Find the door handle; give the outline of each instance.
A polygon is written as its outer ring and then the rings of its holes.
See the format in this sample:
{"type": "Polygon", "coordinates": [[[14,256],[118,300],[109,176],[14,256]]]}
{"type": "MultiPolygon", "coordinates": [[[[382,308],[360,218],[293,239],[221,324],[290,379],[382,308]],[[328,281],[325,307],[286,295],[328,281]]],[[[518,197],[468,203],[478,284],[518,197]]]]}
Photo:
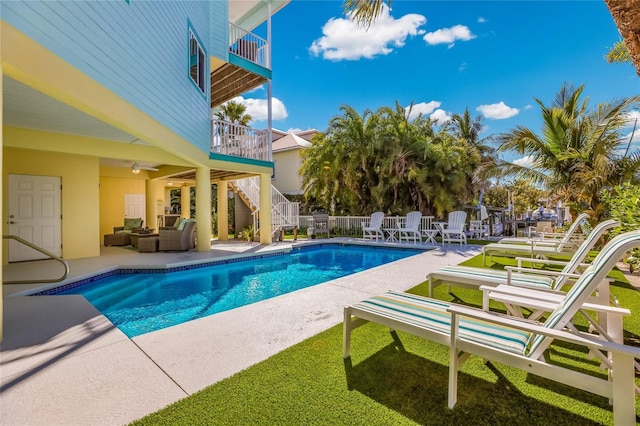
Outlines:
{"type": "Polygon", "coordinates": [[[9,221],[6,223],[11,224],[15,224],[18,222],[13,221],[9,221]]]}

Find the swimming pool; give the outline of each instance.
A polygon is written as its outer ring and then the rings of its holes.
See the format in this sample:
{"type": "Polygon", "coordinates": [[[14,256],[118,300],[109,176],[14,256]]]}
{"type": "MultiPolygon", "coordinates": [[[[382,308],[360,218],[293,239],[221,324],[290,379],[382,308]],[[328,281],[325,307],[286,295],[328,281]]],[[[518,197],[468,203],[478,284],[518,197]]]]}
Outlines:
{"type": "Polygon", "coordinates": [[[61,295],[81,294],[128,336],[132,337],[263,300],[345,276],[424,252],[419,249],[405,249],[335,244],[296,247],[287,253],[265,257],[253,258],[174,272],[145,271],[141,270],[134,273],[121,273],[75,287],[45,293],[61,295]]]}

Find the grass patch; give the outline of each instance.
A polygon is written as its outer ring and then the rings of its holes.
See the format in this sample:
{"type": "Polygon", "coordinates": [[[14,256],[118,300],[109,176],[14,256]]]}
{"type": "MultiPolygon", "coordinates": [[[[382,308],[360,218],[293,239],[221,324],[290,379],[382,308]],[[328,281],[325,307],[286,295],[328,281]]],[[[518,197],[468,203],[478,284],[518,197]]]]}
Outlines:
{"type": "MultiPolygon", "coordinates": [[[[336,425],[341,424],[363,425],[462,424],[485,425],[503,424],[518,425],[545,424],[580,425],[613,424],[613,416],[607,399],[537,377],[497,363],[483,364],[479,357],[473,357],[464,364],[460,373],[458,403],[452,411],[447,408],[447,395],[449,348],[403,333],[389,333],[388,329],[376,324],[368,324],[352,332],[352,357],[346,361],[342,359],[342,328],[339,324],[229,378],[207,388],[133,423],[137,425],[173,424],[259,425],[292,424],[336,425]]],[[[583,368],[600,375],[596,361],[587,361],[582,349],[566,345],[553,345],[548,354],[553,362],[583,368]]],[[[630,286],[620,271],[614,271],[612,290],[624,306],[636,312],[640,307],[638,292],[630,286]]],[[[477,306],[481,306],[481,292],[471,289],[451,288],[450,294],[444,285],[435,288],[435,298],[477,306]]],[[[625,338],[630,345],[638,342],[639,318],[625,318],[625,338]]],[[[494,267],[512,263],[512,259],[494,257],[494,267]]],[[[423,283],[411,289],[413,293],[426,295],[427,285],[423,283]]],[[[477,256],[464,264],[482,264],[482,256],[477,256]]]]}

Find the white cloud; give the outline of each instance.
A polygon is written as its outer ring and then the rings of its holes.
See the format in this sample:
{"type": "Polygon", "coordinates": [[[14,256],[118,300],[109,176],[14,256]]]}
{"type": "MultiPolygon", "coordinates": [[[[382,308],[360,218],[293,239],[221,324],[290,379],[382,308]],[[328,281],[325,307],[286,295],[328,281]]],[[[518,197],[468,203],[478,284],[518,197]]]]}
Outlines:
{"type": "MultiPolygon", "coordinates": [[[[242,104],[246,106],[246,113],[252,117],[252,122],[267,120],[268,116],[268,110],[267,99],[248,98],[246,99],[240,96],[231,99],[235,102],[242,104]]],[[[272,120],[284,120],[288,115],[284,103],[276,97],[272,97],[272,120]]]]}
{"type": "Polygon", "coordinates": [[[526,167],[532,167],[534,162],[534,157],[532,156],[524,156],[524,157],[517,159],[513,161],[514,164],[526,167]]]}
{"type": "Polygon", "coordinates": [[[481,16],[479,18],[478,16],[477,22],[480,23],[486,23],[487,21],[487,19],[481,16]]]}
{"type": "Polygon", "coordinates": [[[634,125],[637,119],[639,124],[640,124],[640,111],[636,111],[634,110],[626,114],[627,122],[627,126],[630,127],[634,126],[634,125]]]}
{"type": "Polygon", "coordinates": [[[519,110],[516,108],[512,108],[505,105],[503,101],[493,104],[485,105],[481,105],[476,108],[485,118],[494,119],[504,119],[509,118],[518,114],[519,110]]]}
{"type": "Polygon", "coordinates": [[[390,16],[388,7],[383,5],[383,11],[376,21],[367,28],[357,25],[350,16],[346,18],[333,18],[326,22],[322,28],[323,36],[313,41],[309,49],[310,53],[332,61],[349,60],[358,60],[362,58],[371,59],[378,55],[387,55],[397,48],[403,47],[408,36],[422,35],[425,31],[418,28],[427,22],[423,15],[415,14],[408,14],[398,19],[390,16]]]}
{"type": "Polygon", "coordinates": [[[449,48],[453,47],[455,41],[461,40],[462,41],[468,41],[477,37],[473,34],[472,34],[468,27],[463,25],[456,25],[450,28],[444,28],[425,34],[423,38],[429,45],[448,44],[449,48]]]}
{"type": "Polygon", "coordinates": [[[525,110],[529,110],[533,108],[533,105],[529,104],[527,104],[524,108],[525,110]]]}
{"type": "Polygon", "coordinates": [[[446,113],[447,112],[442,109],[436,109],[430,116],[431,119],[441,125],[446,123],[450,121],[452,117],[446,113]]]}
{"type": "MultiPolygon", "coordinates": [[[[412,120],[416,118],[420,114],[426,115],[430,114],[440,106],[442,102],[435,101],[431,101],[427,103],[423,102],[416,104],[414,104],[409,115],[408,116],[408,120],[412,120]]],[[[404,108],[408,110],[409,106],[404,108]]]]}
{"type": "Polygon", "coordinates": [[[464,71],[467,67],[467,63],[465,63],[467,62],[463,63],[458,67],[458,71],[460,72],[464,71]]]}

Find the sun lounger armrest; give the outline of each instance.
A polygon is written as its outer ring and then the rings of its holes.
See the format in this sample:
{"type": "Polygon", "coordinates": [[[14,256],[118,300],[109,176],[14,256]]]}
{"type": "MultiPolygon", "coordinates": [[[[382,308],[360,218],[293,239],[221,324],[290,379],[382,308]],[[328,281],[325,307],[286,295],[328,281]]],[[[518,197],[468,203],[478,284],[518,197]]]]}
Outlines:
{"type": "MultiPolygon", "coordinates": [[[[503,303],[511,303],[515,305],[540,308],[548,307],[553,308],[563,299],[564,293],[551,290],[535,288],[528,288],[505,285],[494,286],[481,286],[480,289],[489,299],[497,300],[503,303]]],[[[631,310],[624,308],[602,304],[594,299],[589,299],[583,304],[583,308],[589,310],[601,313],[621,315],[631,315],[631,310]]]]}
{"type": "MultiPolygon", "coordinates": [[[[562,266],[567,265],[568,261],[559,260],[541,259],[536,259],[529,257],[516,257],[515,259],[518,264],[518,268],[522,267],[522,263],[526,262],[534,264],[537,263],[541,263],[551,265],[555,265],[562,266]]],[[[582,267],[586,267],[590,265],[587,263],[580,263],[579,266],[582,267]]]]}
{"type": "MultiPolygon", "coordinates": [[[[591,338],[581,335],[572,334],[565,331],[558,330],[542,326],[537,322],[517,318],[458,305],[450,305],[446,310],[453,315],[458,315],[490,322],[494,322],[503,325],[508,326],[532,333],[539,334],[562,340],[568,342],[604,351],[611,352],[633,357],[640,357],[640,348],[620,344],[600,339],[595,336],[591,338]]],[[[456,321],[452,319],[451,323],[453,328],[456,321]]]]}
{"type": "Polygon", "coordinates": [[[507,271],[508,281],[511,282],[511,275],[513,272],[522,273],[529,273],[541,275],[560,276],[565,276],[571,278],[579,278],[581,274],[570,273],[566,273],[559,271],[548,270],[531,268],[522,268],[507,266],[504,269],[507,271]]]}

